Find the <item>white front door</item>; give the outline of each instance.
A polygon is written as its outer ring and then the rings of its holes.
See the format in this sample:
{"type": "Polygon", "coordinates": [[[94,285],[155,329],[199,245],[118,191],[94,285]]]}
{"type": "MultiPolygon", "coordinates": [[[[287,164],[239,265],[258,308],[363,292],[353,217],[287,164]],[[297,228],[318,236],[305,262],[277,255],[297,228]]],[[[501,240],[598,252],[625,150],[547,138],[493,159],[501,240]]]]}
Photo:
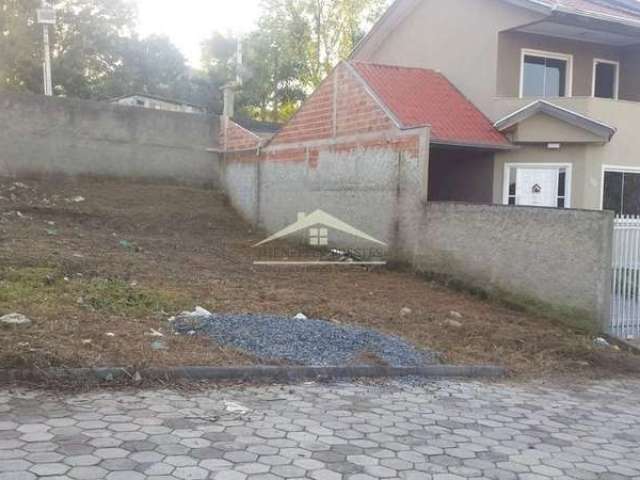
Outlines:
{"type": "Polygon", "coordinates": [[[516,193],[516,204],[523,206],[550,207],[558,207],[559,178],[559,172],[557,168],[517,168],[516,193]]]}
{"type": "Polygon", "coordinates": [[[507,163],[505,167],[504,188],[504,204],[511,205],[559,208],[571,208],[571,188],[572,168],[571,164],[548,163],[530,164],[507,163]]]}

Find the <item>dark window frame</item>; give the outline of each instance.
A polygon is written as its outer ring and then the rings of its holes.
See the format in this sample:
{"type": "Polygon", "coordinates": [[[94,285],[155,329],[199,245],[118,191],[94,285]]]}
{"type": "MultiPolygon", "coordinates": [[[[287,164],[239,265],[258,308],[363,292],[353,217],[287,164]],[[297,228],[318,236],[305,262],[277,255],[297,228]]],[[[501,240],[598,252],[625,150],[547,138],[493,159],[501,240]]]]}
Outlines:
{"type": "Polygon", "coordinates": [[[620,62],[611,60],[597,58],[594,59],[593,74],[593,80],[592,97],[597,98],[619,100],[620,74],[620,62]],[[598,95],[598,65],[606,65],[614,68],[612,91],[612,96],[608,96],[598,95]]]}
{"type": "Polygon", "coordinates": [[[630,215],[635,216],[640,215],[640,169],[605,167],[603,171],[602,184],[602,209],[614,211],[618,216],[623,215],[630,215]],[[630,187],[635,187],[638,193],[632,197],[637,198],[635,206],[627,208],[630,191],[630,187]],[[615,182],[619,182],[618,189],[614,183],[609,189],[606,180],[616,178],[615,182]],[[619,196],[619,199],[611,198],[613,196],[619,196]]]}

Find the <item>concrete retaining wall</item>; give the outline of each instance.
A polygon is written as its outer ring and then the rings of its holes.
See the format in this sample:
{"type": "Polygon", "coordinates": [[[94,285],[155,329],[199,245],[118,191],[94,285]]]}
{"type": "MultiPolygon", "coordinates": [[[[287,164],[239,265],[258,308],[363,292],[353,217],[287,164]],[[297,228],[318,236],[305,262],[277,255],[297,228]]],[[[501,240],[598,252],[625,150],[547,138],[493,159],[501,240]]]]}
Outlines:
{"type": "MultiPolygon", "coordinates": [[[[269,231],[277,231],[295,221],[299,212],[310,213],[320,209],[345,221],[386,243],[394,242],[394,208],[396,204],[398,163],[415,164],[415,159],[401,160],[401,154],[392,150],[368,150],[363,149],[348,153],[320,152],[317,167],[312,169],[305,163],[262,163],[261,168],[260,203],[260,226],[269,231]]],[[[362,245],[357,239],[346,239],[352,248],[362,245]]]]}
{"type": "MultiPolygon", "coordinates": [[[[225,161],[223,177],[227,192],[233,206],[250,222],[270,233],[277,232],[295,222],[299,213],[311,214],[317,210],[321,210],[346,222],[358,229],[391,246],[397,244],[400,221],[409,214],[417,212],[419,186],[410,181],[418,178],[419,160],[410,153],[390,148],[362,148],[346,152],[337,152],[330,149],[319,151],[316,162],[310,163],[303,151],[299,161],[280,162],[259,160],[225,161]],[[402,190],[398,188],[400,182],[403,186],[402,190]]],[[[372,247],[370,242],[332,231],[329,238],[334,243],[350,249],[372,247]]]]}
{"type": "Polygon", "coordinates": [[[613,214],[609,212],[446,203],[430,203],[423,208],[418,223],[402,232],[406,237],[419,239],[407,259],[419,270],[446,275],[485,290],[499,290],[523,300],[527,298],[544,302],[557,307],[569,307],[584,312],[603,325],[608,318],[610,303],[613,214]]]}
{"type": "Polygon", "coordinates": [[[217,183],[219,176],[219,158],[206,149],[217,148],[219,124],[217,117],[212,116],[161,111],[82,100],[2,93],[0,97],[0,176],[18,176],[62,174],[67,175],[100,175],[155,180],[167,180],[185,183],[206,184],[217,183]]]}

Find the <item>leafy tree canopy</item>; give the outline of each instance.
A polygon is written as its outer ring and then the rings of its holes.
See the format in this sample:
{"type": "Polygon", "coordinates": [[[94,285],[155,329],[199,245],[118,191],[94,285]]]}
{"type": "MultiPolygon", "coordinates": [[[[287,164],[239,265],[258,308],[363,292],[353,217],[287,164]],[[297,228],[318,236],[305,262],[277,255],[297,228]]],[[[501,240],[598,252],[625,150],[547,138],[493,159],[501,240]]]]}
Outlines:
{"type": "MultiPolygon", "coordinates": [[[[243,80],[243,88],[238,102],[244,113],[259,119],[281,121],[289,117],[340,59],[347,57],[370,24],[380,15],[389,0],[262,0],[262,12],[256,29],[242,39],[243,65],[239,72],[237,65],[237,38],[215,33],[202,45],[203,68],[199,71],[189,67],[184,56],[165,36],[139,38],[136,33],[136,15],[135,0],[52,0],[59,19],[51,33],[53,82],[55,95],[100,99],[135,93],[145,93],[183,99],[205,105],[215,110],[220,110],[219,88],[239,73],[243,80]]],[[[37,24],[35,16],[41,0],[0,0],[0,89],[42,93],[42,27],[37,24]]]]}
{"type": "MultiPolygon", "coordinates": [[[[322,80],[340,60],[346,58],[364,35],[366,30],[381,15],[389,0],[262,0],[262,12],[256,31],[243,38],[243,67],[241,73],[244,83],[239,102],[246,113],[258,119],[277,121],[285,120],[293,114],[301,102],[322,80]]],[[[203,61],[208,72],[221,81],[233,80],[236,70],[236,47],[239,39],[216,33],[203,44],[203,61]]]]}

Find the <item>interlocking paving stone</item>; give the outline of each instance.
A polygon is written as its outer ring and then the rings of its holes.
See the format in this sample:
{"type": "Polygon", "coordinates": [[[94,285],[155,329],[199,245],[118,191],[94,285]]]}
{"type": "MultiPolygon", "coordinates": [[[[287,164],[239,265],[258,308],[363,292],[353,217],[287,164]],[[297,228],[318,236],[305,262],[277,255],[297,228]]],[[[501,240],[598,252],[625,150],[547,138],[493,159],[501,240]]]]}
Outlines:
{"type": "Polygon", "coordinates": [[[36,465],[29,470],[39,476],[47,476],[60,475],[64,474],[72,468],[68,465],[57,463],[49,463],[47,464],[40,464],[36,465]]]}
{"type": "Polygon", "coordinates": [[[454,480],[472,478],[503,480],[548,480],[564,478],[583,480],[619,480],[640,478],[640,381],[611,381],[571,387],[414,381],[365,384],[304,385],[289,387],[252,387],[208,390],[189,393],[169,391],[98,391],[75,395],[54,394],[32,390],[0,391],[0,480],[70,479],[75,480],[206,480],[454,480]]]}

